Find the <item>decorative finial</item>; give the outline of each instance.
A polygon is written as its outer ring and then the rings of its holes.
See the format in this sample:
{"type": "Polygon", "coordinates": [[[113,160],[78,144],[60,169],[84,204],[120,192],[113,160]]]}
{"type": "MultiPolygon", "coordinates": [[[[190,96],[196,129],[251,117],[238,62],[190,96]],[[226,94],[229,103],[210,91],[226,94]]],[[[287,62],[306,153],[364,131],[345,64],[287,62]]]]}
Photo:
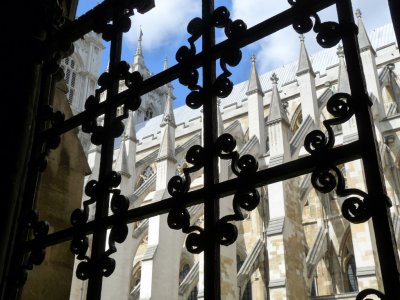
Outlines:
{"type": "Polygon", "coordinates": [[[273,73],[270,79],[271,80],[273,84],[277,84],[278,80],[279,80],[276,74],[277,73],[273,73]]]}
{"type": "Polygon", "coordinates": [[[343,47],[339,44],[337,48],[337,52],[336,52],[339,58],[345,57],[344,56],[343,47]]]}
{"type": "Polygon", "coordinates": [[[166,55],[164,59],[163,70],[167,70],[168,68],[168,59],[166,55]]]}
{"type": "Polygon", "coordinates": [[[137,47],[135,55],[140,56],[142,56],[142,38],[143,34],[141,26],[140,27],[139,37],[138,40],[137,47]]]}
{"type": "Polygon", "coordinates": [[[301,34],[300,33],[299,38],[302,43],[304,43],[305,38],[303,34],[301,34]]]}
{"type": "Polygon", "coordinates": [[[359,19],[361,19],[362,14],[360,9],[358,7],[355,12],[356,17],[359,19]]]}
{"type": "Polygon", "coordinates": [[[251,56],[251,62],[254,63],[255,63],[256,59],[255,55],[253,53],[251,56]]]}
{"type": "Polygon", "coordinates": [[[140,28],[138,41],[142,41],[142,38],[143,34],[141,25],[140,24],[140,28]]]}

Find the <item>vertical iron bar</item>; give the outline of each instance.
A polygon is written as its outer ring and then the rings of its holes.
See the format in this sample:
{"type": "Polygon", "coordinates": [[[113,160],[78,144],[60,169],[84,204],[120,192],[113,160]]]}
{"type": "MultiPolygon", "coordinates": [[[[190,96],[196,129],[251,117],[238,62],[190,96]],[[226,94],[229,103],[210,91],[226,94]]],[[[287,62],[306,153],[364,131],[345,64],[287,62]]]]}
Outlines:
{"type": "MultiPolygon", "coordinates": [[[[104,118],[105,138],[101,148],[101,157],[98,182],[104,182],[105,178],[112,170],[114,142],[114,138],[107,133],[107,132],[116,116],[116,109],[111,109],[110,111],[106,111],[104,118]]],[[[122,38],[122,32],[117,30],[116,30],[111,40],[109,66],[109,72],[112,73],[121,60],[122,38]]],[[[98,230],[93,233],[93,237],[91,254],[91,258],[95,263],[101,259],[104,254],[107,237],[107,230],[98,230]]],[[[103,275],[97,271],[89,278],[87,295],[87,299],[101,300],[102,284],[103,275]]],[[[96,202],[95,220],[99,220],[108,215],[109,203],[109,193],[105,187],[101,185],[100,190],[99,197],[96,202]]],[[[119,83],[118,75],[112,78],[112,83],[107,90],[107,100],[118,93],[119,83]]],[[[113,26],[118,22],[118,20],[123,15],[117,0],[114,7],[113,26]]]]}
{"type": "Polygon", "coordinates": [[[220,247],[216,237],[216,223],[219,218],[219,203],[214,194],[214,185],[219,182],[218,163],[217,156],[215,155],[214,146],[216,140],[218,136],[217,127],[217,102],[212,88],[216,78],[216,63],[211,54],[211,49],[215,44],[215,30],[210,21],[214,8],[214,0],[203,0],[202,11],[202,17],[206,25],[203,35],[202,44],[202,49],[205,59],[203,63],[203,86],[206,95],[203,107],[204,144],[205,152],[207,153],[204,166],[204,188],[206,192],[204,207],[204,227],[205,233],[204,266],[204,295],[205,299],[220,299],[220,247]]]}
{"type": "Polygon", "coordinates": [[[362,156],[366,184],[371,203],[372,219],[381,271],[384,289],[387,299],[398,299],[400,293],[399,262],[391,217],[387,199],[381,167],[372,114],[369,103],[370,101],[366,88],[366,84],[364,79],[357,37],[356,33],[350,29],[354,26],[354,20],[352,8],[350,0],[337,2],[338,19],[342,27],[342,39],[349,77],[353,103],[355,107],[356,115],[356,120],[360,141],[364,150],[362,156]]]}
{"type": "Polygon", "coordinates": [[[397,43],[399,46],[400,42],[400,1],[396,0],[388,0],[388,3],[390,11],[392,22],[394,29],[396,37],[397,43]]]}

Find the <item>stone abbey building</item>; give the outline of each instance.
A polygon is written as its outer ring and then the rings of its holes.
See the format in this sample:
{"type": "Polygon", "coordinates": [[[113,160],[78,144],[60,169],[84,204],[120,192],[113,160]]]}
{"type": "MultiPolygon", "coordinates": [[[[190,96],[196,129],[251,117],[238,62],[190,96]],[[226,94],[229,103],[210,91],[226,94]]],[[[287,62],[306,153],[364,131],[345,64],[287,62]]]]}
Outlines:
{"type": "MultiPolygon", "coordinates": [[[[239,237],[233,245],[221,248],[221,283],[223,299],[355,299],[357,291],[367,288],[382,288],[371,221],[360,224],[351,224],[341,214],[341,204],[345,200],[333,192],[326,194],[319,193],[312,187],[309,174],[289,180],[268,185],[259,190],[262,200],[257,208],[246,215],[243,222],[238,223],[239,237]]],[[[307,54],[304,38],[300,37],[299,60],[263,74],[258,74],[256,60],[253,56],[249,62],[249,79],[234,86],[232,95],[220,100],[218,132],[231,134],[236,140],[239,154],[251,154],[257,158],[260,170],[307,155],[303,145],[306,134],[317,128],[324,130],[323,121],[330,118],[326,108],[327,101],[334,93],[350,93],[344,56],[341,48],[323,50],[312,55],[307,54]]],[[[167,186],[169,179],[187,166],[184,155],[191,146],[202,143],[202,115],[200,109],[193,110],[185,106],[173,109],[173,85],[167,85],[143,96],[140,109],[129,115],[123,136],[118,140],[114,155],[114,169],[122,174],[121,193],[129,196],[130,207],[139,207],[168,197],[167,186]]],[[[129,224],[128,240],[117,246],[115,273],[104,279],[102,299],[132,300],[137,299],[202,299],[202,255],[189,254],[184,245],[186,235],[167,226],[167,215],[161,215],[142,222],[129,224]]],[[[391,25],[382,26],[367,34],[360,14],[357,10],[360,49],[367,86],[373,106],[375,123],[388,193],[393,202],[392,213],[396,237],[400,239],[400,178],[399,169],[400,147],[400,56],[391,25]]],[[[87,92],[74,87],[73,62],[81,67],[85,64],[99,63],[100,42],[92,42],[88,55],[97,59],[85,61],[78,50],[75,58],[64,62],[69,89],[69,96],[73,113],[82,110],[87,92]]],[[[363,168],[360,160],[338,166],[345,176],[347,186],[363,189],[363,168]]],[[[341,126],[335,127],[336,144],[346,144],[359,138],[353,118],[341,126]]],[[[97,146],[89,146],[87,137],[82,136],[91,172],[85,181],[98,177],[100,150],[97,146]]],[[[131,69],[138,71],[146,78],[151,75],[145,63],[140,36],[131,69]]],[[[87,284],[73,276],[70,299],[79,300],[85,293],[87,284]]],[[[202,225],[202,204],[189,209],[192,222],[202,225]]],[[[222,181],[235,176],[226,161],[220,161],[220,177],[222,181]]],[[[94,92],[96,77],[84,74],[78,83],[94,92]]],[[[192,175],[192,189],[199,189],[204,184],[201,170],[192,175]]],[[[221,199],[221,215],[230,214],[232,197],[221,199]]]]}

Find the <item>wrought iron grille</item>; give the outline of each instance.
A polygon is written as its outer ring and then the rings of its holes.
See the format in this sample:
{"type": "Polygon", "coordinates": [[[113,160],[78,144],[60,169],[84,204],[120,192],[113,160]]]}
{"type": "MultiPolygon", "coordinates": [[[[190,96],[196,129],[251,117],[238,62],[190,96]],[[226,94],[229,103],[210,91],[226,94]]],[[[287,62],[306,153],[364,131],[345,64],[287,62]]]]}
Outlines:
{"type": "MultiPolygon", "coordinates": [[[[253,210],[261,200],[256,188],[311,172],[312,185],[323,194],[335,190],[339,196],[349,196],[342,205],[343,216],[351,222],[358,223],[372,219],[378,251],[384,292],[370,289],[359,292],[357,300],[373,294],[383,299],[398,299],[400,294],[399,263],[389,211],[390,201],[387,196],[382,176],[371,112],[371,105],[364,81],[357,38],[357,32],[350,0],[288,0],[291,8],[250,28],[242,20],[230,20],[229,11],[224,7],[214,8],[214,0],[203,0],[201,17],[193,19],[187,26],[189,47],[183,46],[176,52],[177,64],[145,80],[136,72],[130,73],[128,63],[121,61],[122,34],[130,29],[130,19],[135,9],[144,14],[154,6],[153,0],[106,0],[78,19],[61,26],[61,17],[57,19],[58,25],[47,45],[48,51],[41,85],[50,92],[41,99],[42,105],[49,102],[59,59],[70,54],[70,44],[91,30],[102,33],[103,39],[110,42],[109,70],[99,78],[97,92],[86,100],[85,111],[67,120],[62,115],[45,106],[40,109],[41,124],[37,129],[23,206],[20,215],[24,220],[17,229],[17,240],[10,270],[5,299],[17,298],[26,279],[26,271],[43,261],[46,247],[71,240],[71,250],[81,262],[78,266],[76,277],[88,281],[87,299],[100,299],[103,276],[112,276],[116,262],[109,256],[116,251],[115,243],[123,243],[127,233],[127,224],[168,212],[168,225],[187,234],[186,247],[192,253],[204,253],[204,295],[206,299],[220,299],[220,246],[232,244],[237,236],[237,228],[230,222],[243,220],[242,210],[253,210]],[[235,140],[229,134],[217,135],[217,97],[223,98],[229,95],[233,85],[229,78],[231,71],[241,60],[241,48],[288,26],[302,35],[313,29],[317,34],[317,42],[323,47],[333,47],[342,41],[350,79],[351,95],[341,93],[333,95],[326,105],[333,119],[323,121],[327,133],[317,130],[308,133],[304,146],[311,155],[257,172],[257,160],[250,155],[239,156],[235,150],[235,140]],[[168,184],[169,198],[143,207],[128,209],[128,200],[117,188],[120,182],[120,175],[112,169],[114,139],[122,134],[124,127],[122,120],[128,116],[128,112],[137,110],[141,100],[140,96],[175,79],[191,90],[185,101],[190,108],[203,108],[204,146],[193,146],[185,157],[192,167],[183,169],[184,176],[174,176],[168,184]],[[47,154],[58,146],[62,134],[81,125],[82,130],[91,134],[92,143],[102,146],[99,179],[86,184],[85,192],[91,198],[84,202],[83,209],[77,208],[72,214],[70,228],[49,235],[47,222],[37,220],[37,215],[30,210],[34,207],[36,186],[39,174],[45,167],[47,154]],[[367,192],[345,187],[343,176],[336,165],[361,158],[364,167],[367,192]],[[332,126],[344,123],[353,116],[356,120],[359,140],[335,148],[335,137],[332,126]],[[187,208],[204,202],[204,228],[190,225],[190,217],[187,208]],[[231,161],[232,170],[236,178],[219,183],[218,158],[231,161]],[[233,194],[234,214],[220,218],[219,199],[233,194]],[[190,173],[204,169],[204,188],[190,192],[190,173]],[[317,12],[330,6],[336,6],[338,22],[322,21],[317,12]],[[216,29],[223,29],[228,39],[218,44],[214,43],[216,29]],[[88,222],[89,204],[96,204],[95,219],[88,222]],[[128,89],[119,93],[118,86],[123,79],[128,89]],[[88,254],[88,234],[93,234],[91,250],[88,254]],[[202,85],[198,84],[198,68],[202,68],[202,85]],[[104,115],[104,123],[98,126],[96,120],[100,115],[104,115]],[[218,59],[223,73],[217,75],[216,63],[218,59]],[[195,46],[195,41],[202,40],[200,53],[195,46]],[[117,116],[116,109],[123,105],[123,115],[117,116]],[[100,103],[100,95],[107,91],[107,99],[100,103]],[[29,234],[29,230],[33,230],[33,238],[29,234]],[[107,238],[107,229],[111,232],[107,238]]],[[[394,19],[398,18],[397,11],[392,11],[394,19]]]]}

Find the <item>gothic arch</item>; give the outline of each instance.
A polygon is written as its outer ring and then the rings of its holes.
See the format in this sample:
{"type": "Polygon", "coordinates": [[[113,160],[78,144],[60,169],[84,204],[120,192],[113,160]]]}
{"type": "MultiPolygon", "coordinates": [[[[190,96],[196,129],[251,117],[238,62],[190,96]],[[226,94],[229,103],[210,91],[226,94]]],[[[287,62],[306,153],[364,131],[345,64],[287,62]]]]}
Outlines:
{"type": "Polygon", "coordinates": [[[140,284],[141,272],[141,261],[137,261],[139,262],[136,262],[132,269],[131,275],[130,286],[130,292],[132,293],[133,290],[140,284]]]}
{"type": "Polygon", "coordinates": [[[400,112],[400,89],[398,77],[394,71],[395,65],[391,63],[386,65],[380,75],[381,79],[381,85],[383,101],[385,112],[388,116],[395,114],[400,112]]]}
{"type": "Polygon", "coordinates": [[[291,119],[290,125],[290,129],[293,134],[297,131],[303,121],[302,114],[301,104],[298,104],[298,105],[295,110],[291,119]]]}
{"type": "Polygon", "coordinates": [[[356,265],[354,255],[353,243],[352,242],[351,226],[349,225],[344,234],[342,238],[342,242],[341,243],[339,252],[339,256],[341,260],[341,269],[343,276],[343,284],[345,292],[351,292],[358,291],[358,285],[356,275],[356,265]]]}

